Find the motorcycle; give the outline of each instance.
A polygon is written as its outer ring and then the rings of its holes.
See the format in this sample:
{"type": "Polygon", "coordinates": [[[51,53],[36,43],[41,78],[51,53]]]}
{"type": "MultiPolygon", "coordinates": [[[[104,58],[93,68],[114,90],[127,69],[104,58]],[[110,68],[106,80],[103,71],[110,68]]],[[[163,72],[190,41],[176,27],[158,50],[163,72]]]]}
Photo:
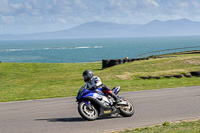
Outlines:
{"type": "MultiPolygon", "coordinates": [[[[78,111],[81,116],[85,119],[91,121],[95,120],[99,117],[106,116],[110,116],[113,114],[119,114],[122,116],[127,117],[131,117],[134,113],[134,107],[132,103],[127,99],[122,97],[116,96],[121,100],[117,104],[113,98],[109,96],[107,96],[103,93],[101,88],[99,87],[94,90],[90,90],[82,86],[79,90],[76,97],[76,102],[78,102],[78,111]]],[[[114,87],[112,90],[113,93],[118,94],[120,90],[120,87],[114,87]]]]}

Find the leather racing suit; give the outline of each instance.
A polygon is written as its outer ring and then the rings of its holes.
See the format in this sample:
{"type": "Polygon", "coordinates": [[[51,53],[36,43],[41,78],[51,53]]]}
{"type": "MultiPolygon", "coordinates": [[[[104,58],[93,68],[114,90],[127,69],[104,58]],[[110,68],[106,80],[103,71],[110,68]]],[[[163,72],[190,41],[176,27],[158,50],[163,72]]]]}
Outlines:
{"type": "Polygon", "coordinates": [[[95,76],[93,76],[91,80],[87,82],[86,81],[85,88],[87,88],[91,90],[95,90],[96,88],[101,87],[104,94],[109,95],[115,99],[116,103],[120,102],[119,101],[119,98],[105,85],[104,85],[99,77],[95,76]]]}

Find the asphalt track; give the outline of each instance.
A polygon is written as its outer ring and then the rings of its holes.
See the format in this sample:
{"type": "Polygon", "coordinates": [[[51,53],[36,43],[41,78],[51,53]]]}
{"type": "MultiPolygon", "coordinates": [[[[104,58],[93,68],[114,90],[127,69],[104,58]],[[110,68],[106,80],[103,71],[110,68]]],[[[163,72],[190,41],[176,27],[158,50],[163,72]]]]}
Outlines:
{"type": "Polygon", "coordinates": [[[138,127],[145,126],[162,123],[166,121],[173,121],[189,119],[200,118],[200,86],[194,86],[196,87],[191,87],[173,88],[157,90],[143,91],[123,93],[119,95],[127,98],[134,103],[135,107],[135,113],[132,117],[126,118],[120,116],[116,116],[101,118],[95,121],[86,121],[82,119],[78,113],[77,109],[77,105],[74,100],[74,97],[65,98],[61,98],[38,100],[34,100],[15,102],[0,103],[0,133],[88,133],[97,133],[105,131],[109,131],[133,127],[138,127]]]}

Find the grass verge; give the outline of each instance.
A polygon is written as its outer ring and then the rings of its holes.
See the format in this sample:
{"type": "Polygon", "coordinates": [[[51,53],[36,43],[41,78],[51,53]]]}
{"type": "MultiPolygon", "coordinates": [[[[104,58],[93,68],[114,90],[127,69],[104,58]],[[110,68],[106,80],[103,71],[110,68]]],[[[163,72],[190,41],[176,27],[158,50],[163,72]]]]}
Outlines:
{"type": "Polygon", "coordinates": [[[82,72],[87,69],[89,69],[93,71],[95,75],[99,76],[102,80],[104,84],[111,88],[115,86],[121,85],[122,91],[135,91],[157,89],[177,87],[196,86],[200,85],[200,77],[184,78],[173,78],[167,79],[167,78],[143,80],[138,77],[145,76],[164,76],[178,74],[189,74],[190,71],[200,71],[200,54],[185,54],[183,55],[178,55],[175,57],[169,58],[153,59],[141,61],[136,61],[131,63],[123,64],[102,70],[101,71],[102,66],[101,62],[93,63],[0,63],[0,102],[14,101],[36,99],[63,97],[75,96],[77,92],[78,88],[84,84],[82,77],[82,72]]]}
{"type": "Polygon", "coordinates": [[[200,131],[200,120],[196,120],[198,121],[192,121],[188,122],[186,121],[169,123],[170,122],[165,122],[161,125],[159,125],[148,127],[139,128],[131,129],[126,129],[122,131],[117,131],[112,133],[199,133],[200,131]]]}

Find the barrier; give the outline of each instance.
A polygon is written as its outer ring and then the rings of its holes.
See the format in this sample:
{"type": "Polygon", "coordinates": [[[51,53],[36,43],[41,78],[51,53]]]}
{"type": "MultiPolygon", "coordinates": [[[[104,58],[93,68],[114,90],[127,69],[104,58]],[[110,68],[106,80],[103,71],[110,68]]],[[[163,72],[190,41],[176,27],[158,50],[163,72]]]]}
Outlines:
{"type": "MultiPolygon", "coordinates": [[[[158,57],[159,55],[170,54],[176,53],[187,52],[192,51],[196,52],[195,51],[199,52],[200,48],[200,46],[196,46],[194,47],[186,47],[182,48],[168,49],[164,50],[156,51],[151,52],[142,54],[137,56],[137,58],[130,58],[130,59],[127,57],[124,58],[126,59],[106,59],[108,60],[103,59],[102,62],[102,69],[108,68],[109,67],[114,66],[119,64],[128,63],[135,61],[143,60],[147,60],[151,57],[160,58],[158,57]]],[[[161,58],[163,57],[159,57],[161,58]]]]}
{"type": "Polygon", "coordinates": [[[169,54],[178,53],[192,51],[196,51],[200,50],[200,46],[193,46],[195,47],[190,47],[178,48],[170,49],[155,51],[146,53],[138,55],[137,58],[141,58],[150,57],[150,56],[155,57],[160,55],[169,54]]]}
{"type": "Polygon", "coordinates": [[[128,63],[135,61],[143,60],[147,60],[150,58],[129,58],[131,59],[125,58],[127,59],[103,59],[102,62],[102,69],[103,69],[114,66],[119,64],[128,63]]]}
{"type": "Polygon", "coordinates": [[[119,60],[117,59],[111,59],[109,65],[110,66],[114,66],[119,64],[119,60]]]}
{"type": "Polygon", "coordinates": [[[109,66],[110,60],[102,60],[102,68],[104,69],[111,66],[109,66]]]}

